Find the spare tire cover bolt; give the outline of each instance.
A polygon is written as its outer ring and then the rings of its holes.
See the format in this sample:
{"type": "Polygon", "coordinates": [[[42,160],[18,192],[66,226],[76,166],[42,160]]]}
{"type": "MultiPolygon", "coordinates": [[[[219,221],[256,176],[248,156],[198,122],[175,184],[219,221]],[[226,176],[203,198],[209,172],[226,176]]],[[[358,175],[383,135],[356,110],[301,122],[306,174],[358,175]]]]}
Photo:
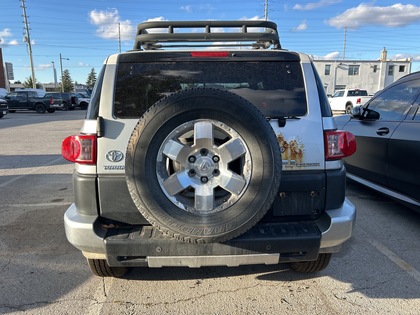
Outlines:
{"type": "Polygon", "coordinates": [[[220,171],[217,169],[216,168],[213,172],[214,177],[215,176],[219,176],[220,175],[220,171]]]}
{"type": "Polygon", "coordinates": [[[202,176],[204,177],[201,177],[201,182],[203,183],[207,183],[208,182],[208,178],[206,176],[202,176]]]}
{"type": "Polygon", "coordinates": [[[196,175],[196,171],[194,169],[190,169],[188,172],[188,174],[190,177],[194,177],[196,175]]]}
{"type": "Polygon", "coordinates": [[[190,163],[194,163],[196,160],[195,156],[190,156],[189,155],[188,160],[190,163]]]}
{"type": "Polygon", "coordinates": [[[212,156],[214,157],[212,158],[215,163],[218,163],[220,160],[219,156],[215,155],[216,156],[212,156]]]}

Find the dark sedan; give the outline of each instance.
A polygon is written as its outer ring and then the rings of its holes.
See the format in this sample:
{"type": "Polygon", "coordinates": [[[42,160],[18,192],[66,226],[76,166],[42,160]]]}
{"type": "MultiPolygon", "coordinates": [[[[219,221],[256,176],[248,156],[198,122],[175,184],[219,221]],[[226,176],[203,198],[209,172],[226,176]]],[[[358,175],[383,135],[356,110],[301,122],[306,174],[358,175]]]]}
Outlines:
{"type": "Polygon", "coordinates": [[[372,188],[397,200],[420,212],[420,72],[415,72],[400,79],[378,93],[362,107],[357,107],[353,110],[352,115],[344,115],[335,117],[339,129],[343,129],[351,132],[356,136],[357,148],[356,154],[344,159],[347,171],[347,176],[351,179],[372,188]]]}

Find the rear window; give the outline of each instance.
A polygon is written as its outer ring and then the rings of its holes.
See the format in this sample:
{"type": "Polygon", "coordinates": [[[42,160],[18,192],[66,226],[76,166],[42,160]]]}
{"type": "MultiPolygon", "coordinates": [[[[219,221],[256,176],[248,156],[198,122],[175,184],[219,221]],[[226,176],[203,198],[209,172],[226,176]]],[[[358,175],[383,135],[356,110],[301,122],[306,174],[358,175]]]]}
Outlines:
{"type": "Polygon", "coordinates": [[[178,62],[120,63],[118,67],[114,103],[114,115],[119,118],[139,118],[152,105],[166,96],[177,91],[197,87],[205,87],[228,90],[243,97],[255,105],[268,117],[293,117],[306,115],[307,110],[306,95],[300,62],[278,62],[274,61],[254,62],[202,62],[198,61],[192,62],[178,62]]]}

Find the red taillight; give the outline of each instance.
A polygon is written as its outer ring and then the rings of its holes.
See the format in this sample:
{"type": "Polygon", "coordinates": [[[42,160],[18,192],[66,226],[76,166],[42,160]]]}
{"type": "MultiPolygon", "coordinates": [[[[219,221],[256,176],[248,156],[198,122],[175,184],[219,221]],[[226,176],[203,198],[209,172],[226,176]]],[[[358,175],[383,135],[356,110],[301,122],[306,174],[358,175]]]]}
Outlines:
{"type": "Polygon", "coordinates": [[[62,156],[69,161],[84,164],[96,164],[96,135],[76,135],[74,136],[70,136],[63,140],[62,145],[62,156]]]}
{"type": "Polygon", "coordinates": [[[361,98],[357,98],[356,103],[357,104],[361,104],[361,98]]]}
{"type": "Polygon", "coordinates": [[[191,56],[194,57],[228,57],[229,53],[230,52],[224,51],[199,51],[195,52],[191,52],[191,56]]]}
{"type": "Polygon", "coordinates": [[[325,131],[325,156],[326,160],[334,160],[343,158],[352,155],[356,150],[356,141],[354,136],[352,133],[345,131],[340,130],[336,131],[325,131]]]}
{"type": "Polygon", "coordinates": [[[50,100],[50,105],[53,105],[54,103],[54,99],[52,97],[50,100]]]}

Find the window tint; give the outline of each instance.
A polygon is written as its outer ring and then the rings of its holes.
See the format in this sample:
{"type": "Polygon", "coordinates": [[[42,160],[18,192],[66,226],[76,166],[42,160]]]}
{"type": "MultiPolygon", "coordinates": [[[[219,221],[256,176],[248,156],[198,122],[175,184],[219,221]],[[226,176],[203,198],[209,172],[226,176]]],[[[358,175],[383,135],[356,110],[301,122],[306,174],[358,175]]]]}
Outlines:
{"type": "Polygon", "coordinates": [[[99,74],[94,86],[91,96],[90,106],[88,108],[87,116],[86,114],[87,119],[95,119],[98,117],[99,113],[99,107],[101,92],[103,81],[105,70],[105,66],[103,66],[99,74]]]}
{"type": "Polygon", "coordinates": [[[419,121],[420,121],[420,106],[418,106],[416,110],[416,112],[414,116],[414,119],[412,120],[419,121]]]}
{"type": "Polygon", "coordinates": [[[300,116],[305,115],[307,111],[306,96],[301,68],[299,62],[183,62],[120,63],[117,70],[117,80],[114,103],[114,113],[116,117],[123,118],[140,117],[149,107],[162,98],[176,91],[190,88],[207,87],[228,90],[245,98],[261,110],[267,117],[288,116],[300,116]]]}
{"type": "Polygon", "coordinates": [[[368,106],[369,109],[374,110],[380,114],[380,120],[388,120],[392,121],[399,120],[403,120],[407,114],[414,102],[417,98],[420,92],[420,80],[411,80],[413,81],[404,82],[400,84],[394,86],[386,90],[375,98],[371,100],[368,106]]]}

